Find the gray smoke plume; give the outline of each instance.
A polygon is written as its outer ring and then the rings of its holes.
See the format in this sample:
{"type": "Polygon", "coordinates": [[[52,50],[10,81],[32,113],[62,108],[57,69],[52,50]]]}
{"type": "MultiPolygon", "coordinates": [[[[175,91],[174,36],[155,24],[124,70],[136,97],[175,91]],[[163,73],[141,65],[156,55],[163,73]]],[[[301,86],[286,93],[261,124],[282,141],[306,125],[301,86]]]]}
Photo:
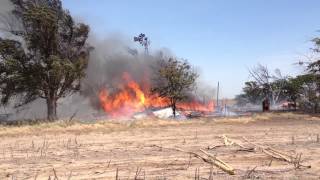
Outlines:
{"type": "MultiPolygon", "coordinates": [[[[168,49],[163,49],[152,52],[148,55],[144,53],[142,48],[132,42],[133,41],[118,34],[112,34],[102,40],[90,37],[89,42],[94,48],[90,56],[88,67],[86,71],[86,76],[82,83],[80,92],[64,99],[60,99],[58,102],[58,109],[57,109],[59,117],[64,119],[75,115],[75,118],[90,120],[105,114],[102,110],[99,98],[99,92],[104,89],[108,89],[110,93],[115,92],[128,83],[123,80],[123,75],[125,72],[129,74],[133,80],[143,87],[144,83],[147,82],[151,84],[157,70],[157,60],[164,58],[175,57],[168,49]]],[[[18,110],[10,108],[5,111],[12,114],[12,119],[38,119],[46,117],[46,102],[40,99],[18,110]]],[[[201,102],[207,102],[213,98],[215,90],[206,84],[199,81],[195,90],[195,91],[189,95],[201,102]]]]}
{"type": "Polygon", "coordinates": [[[156,64],[158,59],[171,55],[169,51],[167,50],[158,51],[152,54],[148,55],[136,49],[131,41],[120,37],[122,36],[111,36],[101,41],[91,40],[91,44],[95,44],[95,48],[90,56],[90,60],[87,71],[87,76],[82,85],[81,94],[85,97],[89,98],[92,106],[96,109],[100,109],[101,107],[98,97],[98,93],[103,89],[108,89],[111,93],[126,85],[123,78],[124,73],[129,74],[132,79],[142,87],[145,82],[151,83],[152,77],[155,73],[156,64]]]}
{"type": "Polygon", "coordinates": [[[7,24],[11,22],[8,22],[10,18],[12,15],[10,13],[13,9],[14,8],[12,3],[8,0],[1,0],[0,3],[0,35],[3,36],[5,31],[9,30],[8,29],[9,24],[7,24]]]}
{"type": "Polygon", "coordinates": [[[1,0],[0,3],[0,11],[1,13],[5,13],[10,12],[13,8],[13,7],[12,3],[8,0],[1,0]]]}
{"type": "MultiPolygon", "coordinates": [[[[157,61],[161,59],[167,59],[175,56],[169,49],[163,49],[154,51],[147,55],[143,52],[141,52],[142,48],[140,50],[136,49],[137,45],[133,44],[133,41],[118,35],[119,36],[110,36],[102,41],[91,39],[91,44],[95,44],[95,48],[91,55],[87,71],[87,76],[82,85],[81,93],[84,97],[88,98],[93,108],[98,110],[102,108],[99,99],[99,92],[103,89],[108,89],[109,92],[117,92],[117,90],[127,84],[123,79],[123,74],[128,73],[134,81],[138,83],[142,89],[146,82],[151,85],[159,67],[157,61]]],[[[204,83],[200,79],[197,83],[194,92],[190,92],[190,99],[206,103],[213,100],[215,93],[215,89],[204,83]]]]}
{"type": "MultiPolygon", "coordinates": [[[[80,92],[64,99],[60,99],[58,102],[58,107],[57,111],[60,118],[67,118],[76,114],[76,118],[87,119],[91,119],[98,114],[102,113],[101,106],[99,99],[99,92],[103,89],[108,89],[110,93],[115,92],[126,84],[123,79],[123,75],[125,72],[129,74],[133,80],[142,86],[146,82],[151,84],[157,68],[157,60],[164,58],[174,57],[174,55],[169,49],[162,49],[154,51],[150,51],[150,54],[145,54],[142,47],[137,44],[134,44],[133,39],[114,33],[101,40],[101,37],[95,37],[91,33],[89,42],[94,48],[90,56],[90,60],[86,72],[87,75],[83,81],[80,92]]],[[[46,117],[46,104],[43,99],[39,99],[19,109],[15,109],[11,107],[1,108],[0,113],[7,113],[12,114],[11,119],[40,119],[46,117]]],[[[0,23],[0,36],[15,39],[18,37],[11,37],[4,32],[6,31],[15,30],[19,30],[19,24],[10,13],[13,8],[13,6],[9,0],[0,0],[0,19],[2,23],[0,23]]],[[[212,95],[212,88],[209,88],[202,83],[198,83],[196,91],[193,96],[198,99],[211,99],[212,95]]]]}

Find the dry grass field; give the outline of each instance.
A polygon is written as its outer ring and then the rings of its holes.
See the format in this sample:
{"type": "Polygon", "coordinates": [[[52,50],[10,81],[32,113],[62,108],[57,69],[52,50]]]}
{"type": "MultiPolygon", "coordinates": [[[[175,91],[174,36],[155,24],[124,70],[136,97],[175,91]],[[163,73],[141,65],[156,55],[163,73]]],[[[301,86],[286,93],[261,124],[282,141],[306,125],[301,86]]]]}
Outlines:
{"type": "Polygon", "coordinates": [[[90,124],[61,122],[17,127],[0,127],[0,179],[65,179],[185,179],[320,179],[320,144],[319,140],[320,128],[320,118],[307,115],[288,113],[271,113],[269,114],[259,114],[248,117],[199,119],[181,121],[148,119],[127,122],[123,121],[103,121],[90,124]],[[188,152],[193,152],[203,155],[200,148],[222,160],[234,169],[235,175],[230,175],[215,166],[196,157],[188,152]],[[292,163],[277,159],[263,152],[260,146],[272,148],[295,157],[299,157],[299,163],[305,165],[311,165],[311,168],[297,167],[292,163]],[[236,143],[226,143],[222,137],[224,135],[236,143]],[[178,148],[186,152],[178,151],[173,148],[178,148]]]}

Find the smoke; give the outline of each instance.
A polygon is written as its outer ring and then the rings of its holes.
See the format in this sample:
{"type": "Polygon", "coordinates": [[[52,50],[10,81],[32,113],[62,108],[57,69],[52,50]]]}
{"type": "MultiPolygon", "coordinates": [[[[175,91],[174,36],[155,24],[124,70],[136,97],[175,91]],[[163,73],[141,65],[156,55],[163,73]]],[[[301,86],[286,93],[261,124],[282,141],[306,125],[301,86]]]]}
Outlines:
{"type": "Polygon", "coordinates": [[[160,50],[148,55],[136,49],[132,41],[118,34],[115,36],[109,36],[103,40],[91,39],[90,44],[94,45],[95,49],[91,54],[86,74],[88,74],[82,85],[81,93],[84,97],[88,98],[92,106],[96,109],[100,109],[101,107],[98,97],[98,93],[103,89],[108,89],[109,92],[115,92],[126,84],[123,79],[124,73],[128,73],[133,80],[142,86],[145,83],[151,83],[152,77],[155,73],[157,64],[157,60],[165,56],[171,56],[170,51],[165,49],[160,51],[160,50]]]}
{"type": "MultiPolygon", "coordinates": [[[[81,91],[71,96],[58,101],[58,107],[57,111],[60,118],[68,118],[74,115],[78,119],[91,120],[105,114],[102,110],[99,98],[99,92],[103,89],[107,89],[112,93],[122,88],[120,87],[127,86],[123,79],[123,73],[127,73],[130,74],[131,78],[143,87],[146,82],[151,85],[157,70],[158,60],[164,58],[174,57],[174,54],[168,49],[164,49],[153,51],[148,55],[145,54],[141,48],[130,39],[118,34],[111,34],[102,40],[98,38],[92,37],[89,39],[89,43],[95,48],[90,55],[88,67],[86,71],[86,76],[81,85],[81,91]]],[[[46,117],[46,103],[42,98],[32,103],[17,110],[11,109],[7,109],[7,112],[11,112],[13,114],[12,119],[40,119],[46,117]]],[[[200,102],[207,102],[213,99],[214,93],[214,89],[200,79],[197,83],[195,91],[189,94],[194,99],[200,100],[200,102]]]]}
{"type": "MultiPolygon", "coordinates": [[[[99,98],[99,92],[103,89],[107,89],[111,93],[116,92],[127,84],[123,79],[123,74],[126,73],[130,74],[131,78],[142,87],[146,84],[152,86],[154,79],[159,67],[158,60],[161,59],[166,59],[170,57],[176,57],[170,50],[165,48],[153,51],[148,55],[141,51],[144,48],[139,48],[140,52],[137,48],[139,44],[134,44],[132,40],[118,34],[113,34],[102,40],[95,38],[90,39],[90,44],[94,45],[95,48],[91,55],[87,71],[87,76],[82,85],[81,95],[89,99],[91,106],[95,109],[100,110],[101,106],[99,98]]],[[[194,91],[189,93],[190,100],[196,100],[206,103],[213,100],[215,92],[215,89],[210,86],[199,79],[196,83],[196,87],[194,91]]]]}
{"type": "MultiPolygon", "coordinates": [[[[76,118],[85,119],[83,118],[91,119],[101,112],[101,106],[99,98],[99,92],[103,89],[108,89],[111,93],[116,91],[127,84],[123,81],[123,73],[128,73],[134,81],[141,85],[147,82],[151,85],[154,76],[157,70],[157,61],[162,58],[176,57],[173,53],[167,48],[151,51],[148,55],[144,53],[143,48],[133,42],[133,38],[129,38],[118,33],[114,33],[100,38],[90,33],[89,44],[95,48],[90,55],[89,63],[86,72],[86,76],[82,83],[80,92],[58,101],[58,107],[57,111],[60,118],[65,118],[76,115],[76,118]]],[[[11,119],[40,119],[46,117],[46,103],[44,99],[39,99],[21,108],[17,109],[10,107],[0,109],[2,113],[8,113],[12,114],[11,119]]],[[[14,17],[8,15],[14,7],[9,0],[0,0],[0,20],[4,20],[0,24],[0,28],[4,29],[10,27],[20,28],[18,23],[14,21],[14,17]],[[14,24],[7,24],[11,22],[14,24]]],[[[214,91],[211,87],[204,83],[197,82],[197,86],[196,91],[191,95],[197,99],[206,101],[212,99],[214,91]]],[[[17,37],[9,37],[0,31],[0,36],[15,39],[17,37]]]]}
{"type": "Polygon", "coordinates": [[[8,0],[1,0],[0,3],[0,11],[1,13],[5,13],[10,12],[13,8],[13,4],[8,0]]]}
{"type": "Polygon", "coordinates": [[[5,32],[4,34],[3,30],[7,30],[8,28],[8,22],[10,15],[11,17],[10,13],[13,9],[14,7],[12,3],[8,0],[1,0],[0,3],[0,31],[1,29],[0,34],[2,36],[4,36],[5,32]]]}
{"type": "Polygon", "coordinates": [[[201,80],[203,79],[199,79],[196,83],[196,87],[194,92],[193,93],[196,98],[196,99],[201,100],[201,101],[206,103],[210,101],[211,101],[217,97],[215,97],[216,91],[216,89],[207,83],[203,81],[201,80]]]}

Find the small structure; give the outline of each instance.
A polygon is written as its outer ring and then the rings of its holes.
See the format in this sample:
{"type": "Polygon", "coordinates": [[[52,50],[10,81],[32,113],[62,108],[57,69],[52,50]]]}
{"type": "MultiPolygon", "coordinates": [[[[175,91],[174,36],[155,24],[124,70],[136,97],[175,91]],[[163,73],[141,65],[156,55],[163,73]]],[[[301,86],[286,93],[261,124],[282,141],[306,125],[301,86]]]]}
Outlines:
{"type": "MultiPolygon", "coordinates": [[[[171,107],[167,107],[169,108],[160,109],[160,110],[153,111],[153,115],[157,117],[158,118],[163,119],[167,119],[173,117],[173,111],[171,107]]],[[[176,116],[180,116],[180,113],[178,112],[176,112],[176,116]]]]}
{"type": "Polygon", "coordinates": [[[265,98],[262,103],[262,108],[263,112],[266,112],[270,111],[270,102],[268,98],[265,98]]]}

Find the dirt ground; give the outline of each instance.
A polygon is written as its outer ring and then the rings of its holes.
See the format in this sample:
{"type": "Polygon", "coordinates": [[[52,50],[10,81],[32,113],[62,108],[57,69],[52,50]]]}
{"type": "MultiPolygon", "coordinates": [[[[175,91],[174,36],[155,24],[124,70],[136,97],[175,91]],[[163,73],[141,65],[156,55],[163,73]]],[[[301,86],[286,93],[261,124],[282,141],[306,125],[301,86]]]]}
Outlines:
{"type": "Polygon", "coordinates": [[[89,124],[59,122],[55,123],[18,127],[0,127],[0,179],[50,179],[108,179],[133,179],[196,179],[209,179],[210,175],[215,179],[320,179],[320,144],[318,134],[320,134],[320,118],[307,115],[288,113],[271,113],[261,115],[261,114],[238,118],[219,118],[197,119],[185,121],[161,120],[151,119],[127,122],[123,121],[105,121],[89,124]],[[302,153],[301,164],[306,165],[311,165],[311,168],[303,168],[295,169],[293,164],[274,159],[261,151],[257,150],[254,152],[242,151],[240,147],[236,145],[225,146],[222,137],[223,134],[246,147],[254,147],[249,143],[244,141],[243,137],[254,143],[273,148],[292,155],[302,153]],[[178,148],[199,153],[202,148],[227,163],[235,169],[235,175],[229,175],[221,170],[187,153],[176,151],[168,148],[178,148]],[[210,149],[214,146],[218,147],[210,149]]]}

